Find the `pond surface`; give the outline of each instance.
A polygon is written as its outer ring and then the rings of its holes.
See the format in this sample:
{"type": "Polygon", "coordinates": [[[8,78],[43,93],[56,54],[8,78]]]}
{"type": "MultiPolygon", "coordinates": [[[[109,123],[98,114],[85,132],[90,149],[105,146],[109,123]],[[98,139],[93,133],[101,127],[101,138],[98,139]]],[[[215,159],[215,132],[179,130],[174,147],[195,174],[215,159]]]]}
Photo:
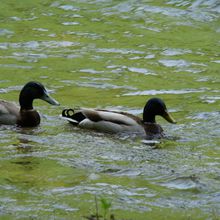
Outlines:
{"type": "Polygon", "coordinates": [[[95,196],[102,216],[105,210],[101,208],[101,197],[112,204],[107,214],[114,213],[116,219],[146,220],[147,219],[219,219],[220,213],[220,79],[220,4],[218,0],[180,0],[136,1],[130,0],[120,1],[98,0],[34,0],[2,0],[0,16],[0,98],[17,102],[20,89],[27,81],[34,80],[42,82],[49,90],[52,96],[62,104],[58,107],[51,106],[44,102],[36,100],[34,104],[42,117],[41,125],[33,129],[23,129],[11,126],[0,126],[0,219],[84,219],[95,212],[95,196]],[[158,117],[157,120],[165,130],[167,137],[152,144],[147,142],[140,137],[118,136],[81,130],[73,127],[59,118],[62,109],[75,106],[107,108],[126,111],[141,116],[145,101],[152,97],[159,97],[165,100],[168,108],[178,123],[173,125],[158,117]]]}

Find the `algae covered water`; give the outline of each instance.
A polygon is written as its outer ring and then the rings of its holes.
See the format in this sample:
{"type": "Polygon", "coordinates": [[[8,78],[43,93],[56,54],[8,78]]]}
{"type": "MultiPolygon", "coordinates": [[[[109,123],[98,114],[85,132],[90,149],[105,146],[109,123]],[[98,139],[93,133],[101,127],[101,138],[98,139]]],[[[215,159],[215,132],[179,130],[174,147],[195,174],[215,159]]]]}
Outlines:
{"type": "Polygon", "coordinates": [[[41,114],[42,121],[40,127],[28,129],[6,126],[0,126],[0,219],[82,219],[95,213],[97,200],[100,214],[105,215],[100,201],[104,200],[112,204],[106,214],[113,213],[116,219],[218,219],[220,205],[220,86],[219,68],[220,64],[220,4],[218,0],[205,1],[201,0],[117,1],[97,0],[93,1],[75,0],[45,0],[28,1],[2,0],[0,16],[0,98],[17,102],[20,89],[27,81],[34,80],[42,82],[49,90],[52,96],[62,104],[58,107],[36,100],[34,105],[41,114]],[[153,97],[159,97],[165,100],[168,108],[178,123],[172,126],[158,116],[157,120],[165,130],[167,138],[151,143],[139,137],[110,135],[74,128],[66,122],[61,120],[59,116],[64,108],[78,106],[122,110],[141,116],[146,100],[153,97]]]}

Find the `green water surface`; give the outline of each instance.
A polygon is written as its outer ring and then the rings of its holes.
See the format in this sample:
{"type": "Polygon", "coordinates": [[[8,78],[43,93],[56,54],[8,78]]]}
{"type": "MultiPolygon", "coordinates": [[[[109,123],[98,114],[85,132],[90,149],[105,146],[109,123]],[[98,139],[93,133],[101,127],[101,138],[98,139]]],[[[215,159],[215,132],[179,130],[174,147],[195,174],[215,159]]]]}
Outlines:
{"type": "Polygon", "coordinates": [[[27,81],[34,80],[42,82],[48,89],[53,97],[61,103],[59,107],[50,106],[44,102],[36,100],[34,105],[41,114],[42,121],[39,127],[31,129],[23,129],[12,126],[0,126],[0,219],[74,219],[79,220],[96,213],[95,196],[97,200],[100,214],[104,215],[101,198],[112,203],[107,213],[107,218],[112,212],[117,220],[179,219],[220,219],[220,61],[220,5],[218,0],[160,0],[156,1],[146,0],[135,1],[131,0],[43,0],[1,0],[0,21],[0,98],[17,102],[20,89],[27,81]],[[158,117],[157,120],[165,130],[167,138],[160,140],[154,145],[147,143],[142,137],[116,136],[81,130],[73,127],[59,118],[63,108],[77,106],[107,108],[126,111],[140,116],[146,100],[152,97],[159,97],[165,100],[168,108],[178,123],[173,125],[158,117]]]}

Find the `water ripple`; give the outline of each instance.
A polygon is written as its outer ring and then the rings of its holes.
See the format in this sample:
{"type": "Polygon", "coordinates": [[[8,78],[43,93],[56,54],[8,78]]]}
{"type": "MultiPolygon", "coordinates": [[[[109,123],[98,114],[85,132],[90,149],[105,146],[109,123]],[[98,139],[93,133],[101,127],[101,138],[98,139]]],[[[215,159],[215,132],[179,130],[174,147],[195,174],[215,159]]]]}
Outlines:
{"type": "Polygon", "coordinates": [[[167,49],[166,49],[162,52],[161,53],[162,55],[171,56],[181,55],[185,54],[192,53],[192,51],[187,49],[179,49],[173,48],[169,48],[167,49]]]}
{"type": "Polygon", "coordinates": [[[177,68],[176,72],[177,71],[182,71],[194,73],[199,73],[205,71],[205,70],[207,66],[206,64],[200,63],[189,62],[181,59],[177,60],[166,59],[162,59],[158,61],[160,63],[166,67],[173,68],[177,68]]]}
{"type": "Polygon", "coordinates": [[[60,5],[62,6],[57,7],[66,11],[78,11],[79,9],[71,5],[60,5]]]}
{"type": "Polygon", "coordinates": [[[15,33],[12,31],[10,31],[6,29],[0,29],[0,36],[6,36],[4,35],[11,36],[15,33]]]}
{"type": "Polygon", "coordinates": [[[81,23],[77,22],[64,22],[62,23],[65,27],[66,26],[79,25],[81,23]]]}
{"type": "Polygon", "coordinates": [[[131,90],[135,90],[137,89],[131,86],[121,86],[108,83],[98,82],[76,82],[76,84],[77,86],[88,87],[96,88],[101,89],[122,89],[131,90]]]}
{"type": "Polygon", "coordinates": [[[196,63],[188,62],[184,60],[181,59],[177,60],[166,59],[162,59],[158,61],[160,62],[158,63],[160,63],[167,67],[188,67],[192,65],[205,66],[207,65],[200,63],[196,63]]]}
{"type": "Polygon", "coordinates": [[[0,64],[0,67],[7,68],[11,68],[26,69],[31,69],[34,67],[30,66],[21,65],[13,64],[0,64]]]}
{"type": "Polygon", "coordinates": [[[30,42],[18,43],[12,43],[6,42],[0,43],[0,48],[4,49],[15,48],[22,48],[31,49],[35,50],[43,48],[53,48],[66,47],[70,47],[75,46],[80,44],[76,42],[66,41],[28,41],[30,42]]]}
{"type": "Polygon", "coordinates": [[[207,91],[204,89],[184,89],[182,90],[147,90],[143,91],[131,92],[123,94],[123,96],[141,96],[150,95],[167,94],[182,94],[195,93],[199,93],[207,91]]]}
{"type": "Polygon", "coordinates": [[[188,176],[184,177],[179,177],[169,180],[160,183],[160,185],[161,185],[169,188],[183,190],[200,190],[205,187],[204,184],[202,184],[199,178],[195,176],[188,176]]]}
{"type": "Polygon", "coordinates": [[[129,67],[128,68],[128,69],[130,72],[139,73],[146,75],[158,75],[154,73],[151,72],[153,71],[150,71],[144,68],[129,67]]]}
{"type": "Polygon", "coordinates": [[[92,69],[81,69],[80,72],[88,73],[93,74],[103,74],[104,72],[105,71],[100,71],[92,69]]]}
{"type": "Polygon", "coordinates": [[[143,53],[145,52],[131,49],[125,49],[109,48],[100,48],[96,50],[98,51],[96,52],[103,53],[111,53],[126,54],[145,54],[143,53]]]}

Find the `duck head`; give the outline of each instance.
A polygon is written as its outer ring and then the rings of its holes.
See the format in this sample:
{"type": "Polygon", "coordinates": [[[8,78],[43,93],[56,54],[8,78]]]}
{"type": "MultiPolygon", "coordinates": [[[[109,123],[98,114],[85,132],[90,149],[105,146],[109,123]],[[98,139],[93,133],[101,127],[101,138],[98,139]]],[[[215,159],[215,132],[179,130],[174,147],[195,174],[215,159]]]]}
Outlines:
{"type": "Polygon", "coordinates": [[[50,96],[45,88],[41,83],[32,81],[30,82],[28,82],[22,89],[20,93],[19,100],[19,104],[20,102],[21,109],[24,109],[28,110],[33,109],[33,100],[36,99],[40,99],[45,101],[52,105],[59,105],[59,103],[54,99],[50,96]]]}
{"type": "Polygon", "coordinates": [[[164,101],[158,98],[153,98],[149,100],[148,101],[144,107],[143,116],[143,121],[146,123],[156,123],[155,118],[158,114],[159,115],[165,119],[169,122],[172,123],[176,123],[176,122],[168,112],[165,104],[164,101]]]}

